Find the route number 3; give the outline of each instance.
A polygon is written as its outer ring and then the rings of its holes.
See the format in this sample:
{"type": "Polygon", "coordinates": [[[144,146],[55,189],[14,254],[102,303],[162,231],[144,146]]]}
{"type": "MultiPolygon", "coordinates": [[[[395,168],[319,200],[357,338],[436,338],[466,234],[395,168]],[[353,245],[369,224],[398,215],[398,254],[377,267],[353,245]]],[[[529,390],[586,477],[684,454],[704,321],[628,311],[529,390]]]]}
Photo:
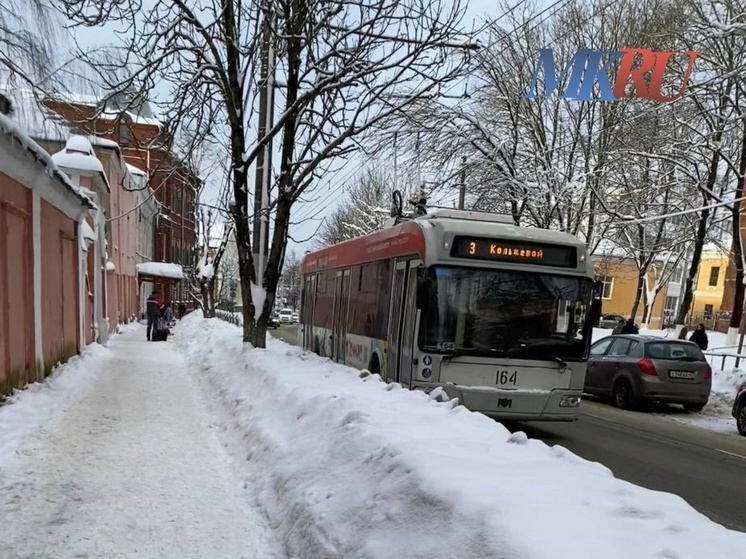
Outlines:
{"type": "Polygon", "coordinates": [[[469,245],[468,252],[470,255],[474,255],[476,252],[476,245],[474,242],[470,242],[469,245]]]}
{"type": "Polygon", "coordinates": [[[517,371],[512,372],[505,370],[497,371],[496,378],[496,384],[501,385],[511,385],[515,386],[517,382],[517,371]]]}

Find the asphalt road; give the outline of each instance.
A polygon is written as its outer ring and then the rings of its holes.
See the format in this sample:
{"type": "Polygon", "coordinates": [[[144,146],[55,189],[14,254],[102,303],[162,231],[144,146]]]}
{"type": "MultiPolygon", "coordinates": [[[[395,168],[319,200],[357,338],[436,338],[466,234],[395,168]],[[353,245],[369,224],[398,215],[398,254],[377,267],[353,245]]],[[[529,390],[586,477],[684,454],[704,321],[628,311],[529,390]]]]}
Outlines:
{"type": "MultiPolygon", "coordinates": [[[[516,423],[505,425],[512,431],[520,430],[551,445],[560,445],[588,460],[601,463],[610,469],[616,477],[650,489],[677,494],[703,514],[728,528],[746,532],[746,438],[718,433],[674,422],[643,412],[624,411],[592,400],[583,400],[580,420],[573,423],[516,423]]],[[[276,330],[269,330],[272,335],[294,344],[297,340],[298,325],[285,325],[276,330]]]]}

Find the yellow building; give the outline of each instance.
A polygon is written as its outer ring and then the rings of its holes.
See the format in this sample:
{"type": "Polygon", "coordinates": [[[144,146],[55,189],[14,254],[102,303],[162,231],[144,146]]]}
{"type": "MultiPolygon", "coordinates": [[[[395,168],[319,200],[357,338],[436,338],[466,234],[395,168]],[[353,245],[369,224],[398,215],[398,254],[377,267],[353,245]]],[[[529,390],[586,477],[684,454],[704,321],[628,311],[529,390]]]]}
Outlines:
{"type": "Polygon", "coordinates": [[[714,244],[707,244],[704,248],[695,290],[691,312],[691,323],[702,322],[708,323],[716,315],[720,312],[725,288],[726,274],[729,262],[729,255],[714,244]]]}
{"type": "MultiPolygon", "coordinates": [[[[634,260],[609,243],[605,244],[592,256],[597,278],[603,282],[603,313],[630,317],[638,287],[638,272],[634,260]]],[[[689,318],[689,324],[703,322],[712,328],[720,308],[725,286],[725,279],[729,258],[725,252],[713,244],[706,244],[703,251],[691,308],[689,318]]],[[[655,298],[648,323],[651,328],[661,328],[672,324],[681,299],[682,279],[688,271],[688,263],[681,263],[677,269],[673,271],[655,298]]],[[[662,271],[662,261],[653,262],[648,272],[648,283],[651,289],[662,271]]],[[[641,325],[644,312],[644,301],[642,297],[634,320],[641,325]]],[[[643,291],[647,288],[643,285],[643,291]]]]}

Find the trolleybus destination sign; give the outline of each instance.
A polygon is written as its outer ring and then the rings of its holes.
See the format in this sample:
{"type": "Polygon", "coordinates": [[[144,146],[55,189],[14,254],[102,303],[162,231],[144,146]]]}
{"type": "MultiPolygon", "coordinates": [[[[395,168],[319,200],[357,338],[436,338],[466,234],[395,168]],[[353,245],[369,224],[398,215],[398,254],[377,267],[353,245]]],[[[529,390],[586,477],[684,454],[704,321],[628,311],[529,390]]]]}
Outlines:
{"type": "Polygon", "coordinates": [[[575,247],[553,245],[498,239],[490,239],[460,236],[455,236],[450,255],[453,257],[483,260],[491,260],[511,262],[522,262],[549,266],[566,267],[575,267],[577,263],[577,252],[575,247]]]}

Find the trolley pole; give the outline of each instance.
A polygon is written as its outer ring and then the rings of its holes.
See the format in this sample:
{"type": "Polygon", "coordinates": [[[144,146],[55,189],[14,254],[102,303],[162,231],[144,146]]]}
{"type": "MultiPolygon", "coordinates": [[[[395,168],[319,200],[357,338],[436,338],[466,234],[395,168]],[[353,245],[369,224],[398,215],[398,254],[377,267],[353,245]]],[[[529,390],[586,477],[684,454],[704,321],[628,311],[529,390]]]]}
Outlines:
{"type": "Polygon", "coordinates": [[[458,204],[458,210],[464,210],[465,200],[466,178],[466,156],[462,156],[462,167],[460,175],[459,199],[458,204]]]}
{"type": "MultiPolygon", "coordinates": [[[[255,183],[253,251],[256,282],[258,286],[262,287],[269,245],[268,224],[269,193],[271,182],[272,143],[271,139],[257,156],[256,177],[255,183]]],[[[274,51],[271,33],[271,0],[266,0],[263,27],[263,40],[261,56],[261,81],[260,86],[258,138],[261,139],[273,127],[274,99],[274,51]]]]}

